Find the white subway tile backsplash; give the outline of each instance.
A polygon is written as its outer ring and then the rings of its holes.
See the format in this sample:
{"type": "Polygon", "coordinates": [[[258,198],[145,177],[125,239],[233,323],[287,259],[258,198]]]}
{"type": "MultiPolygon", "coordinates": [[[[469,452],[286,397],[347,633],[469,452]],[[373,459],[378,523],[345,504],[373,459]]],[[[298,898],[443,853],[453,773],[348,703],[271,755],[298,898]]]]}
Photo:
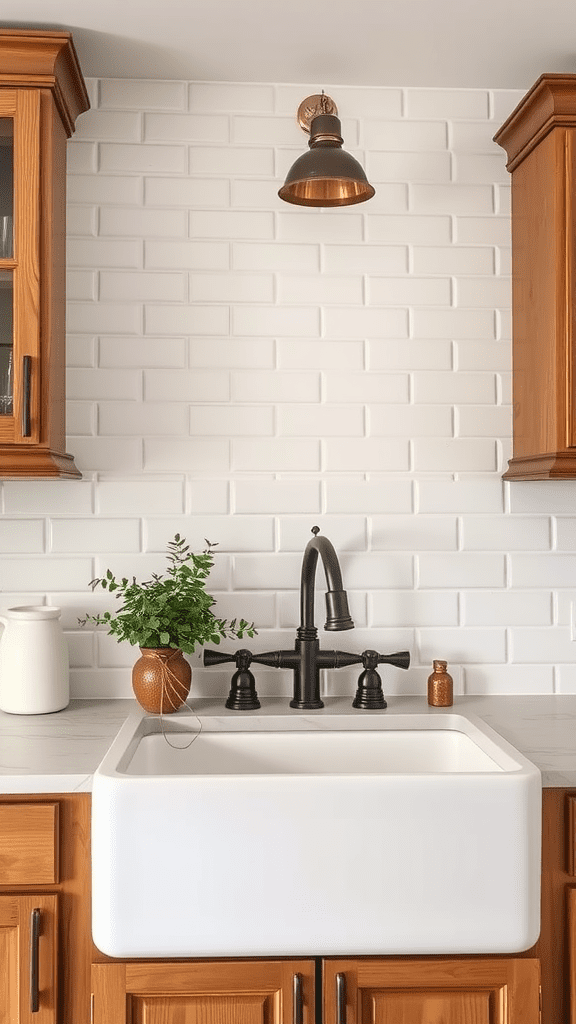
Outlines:
{"type": "Polygon", "coordinates": [[[473,628],[462,627],[458,629],[441,628],[437,629],[425,628],[418,630],[418,657],[421,663],[430,664],[438,655],[438,650],[442,651],[442,658],[451,664],[484,663],[494,664],[505,662],[507,658],[506,631],[502,628],[473,628]]]}
{"type": "Polygon", "coordinates": [[[98,415],[98,435],[103,436],[122,436],[166,435],[181,436],[188,432],[188,407],[183,404],[171,403],[138,402],[129,403],[104,401],[99,404],[98,415]]]}
{"type": "Polygon", "coordinates": [[[274,343],[272,339],[259,338],[225,339],[206,339],[191,338],[189,342],[190,365],[194,367],[198,366],[227,369],[236,367],[262,369],[271,369],[274,365],[274,343]]]}
{"type": "Polygon", "coordinates": [[[488,94],[487,90],[473,89],[425,89],[411,88],[406,91],[407,116],[413,118],[485,119],[489,116],[488,94]]]}
{"type": "Polygon", "coordinates": [[[364,362],[364,347],[362,341],[322,341],[315,339],[303,341],[299,339],[280,339],[277,344],[278,362],[279,368],[323,369],[328,366],[334,369],[362,370],[364,362]]]}
{"type": "Polygon", "coordinates": [[[414,467],[416,471],[479,472],[495,471],[497,467],[497,455],[495,441],[489,438],[452,439],[440,438],[418,438],[413,441],[414,453],[414,467]]]}
{"type": "Polygon", "coordinates": [[[364,373],[326,372],[325,376],[326,398],[328,402],[403,403],[407,403],[409,399],[409,374],[393,373],[364,373]]]}
{"type": "Polygon", "coordinates": [[[397,516],[373,516],[372,523],[371,543],[374,550],[435,551],[454,551],[458,548],[457,521],[455,516],[420,516],[415,517],[397,516]]]}
{"type": "Polygon", "coordinates": [[[214,305],[171,305],[173,306],[146,304],[144,313],[145,329],[146,334],[160,335],[164,333],[171,335],[177,334],[192,335],[220,335],[228,333],[229,323],[229,312],[227,307],[214,305]]]}
{"type": "Polygon", "coordinates": [[[102,271],[99,276],[100,280],[100,288],[99,293],[101,301],[112,301],[124,299],[129,299],[135,302],[142,302],[148,300],[171,301],[184,301],[186,297],[186,276],[181,273],[150,273],[141,271],[137,273],[102,271]]]}
{"type": "Polygon", "coordinates": [[[240,437],[232,439],[232,469],[238,471],[254,472],[259,470],[285,472],[316,471],[320,470],[320,452],[319,441],[315,439],[256,438],[248,440],[240,437]]]}
{"type": "Polygon", "coordinates": [[[272,272],[295,271],[302,273],[319,271],[320,251],[318,244],[305,244],[249,243],[237,242],[232,244],[232,267],[239,271],[268,271],[272,272]]]}
{"type": "Polygon", "coordinates": [[[186,102],[186,90],[185,83],[176,81],[124,79],[103,79],[100,83],[100,107],[111,109],[130,109],[134,108],[139,110],[156,109],[176,110],[185,108],[186,102]]]}
{"type": "Polygon", "coordinates": [[[108,336],[100,338],[98,366],[105,367],[128,368],[141,368],[164,367],[180,368],[186,365],[186,343],[184,339],[156,338],[132,338],[112,337],[108,336]]]}
{"type": "MultiPolygon", "coordinates": [[[[371,202],[347,211],[289,208],[276,197],[284,172],[304,147],[293,113],[311,86],[124,79],[89,82],[94,103],[70,143],[68,195],[68,447],[86,478],[78,481],[3,481],[0,487],[0,598],[61,602],[71,646],[73,696],[129,696],[134,650],[99,631],[77,629],[77,615],[107,605],[87,588],[89,579],[107,569],[141,578],[165,568],[166,541],[178,531],[199,551],[206,536],[221,543],[209,584],[222,615],[253,617],[260,629],[256,649],[291,645],[298,616],[301,557],[313,525],[319,525],[339,551],[360,647],[411,647],[416,665],[411,677],[392,672],[387,692],[423,692],[432,657],[449,657],[458,692],[575,692],[569,624],[574,593],[576,537],[574,487],[569,481],[503,484],[499,474],[510,447],[510,192],[504,152],[491,141],[495,129],[522,94],[509,90],[337,87],[347,149],[356,153],[378,190],[371,202]]],[[[230,673],[195,669],[195,693],[226,694],[230,673]]],[[[269,672],[258,677],[260,692],[290,693],[289,674],[269,672]]],[[[328,693],[353,690],[358,672],[323,681],[328,693]]],[[[323,620],[323,596],[318,587],[318,622],[323,620]]]]}
{"type": "Polygon", "coordinates": [[[185,171],[187,155],[185,146],[179,145],[143,145],[112,143],[100,143],[100,166],[105,172],[158,173],[168,173],[180,174],[185,171]]]}
{"type": "Polygon", "coordinates": [[[226,270],[229,266],[229,245],[225,242],[189,241],[175,241],[165,242],[161,241],[145,240],[144,246],[145,260],[145,268],[150,269],[209,270],[226,270]]]}
{"type": "Polygon", "coordinates": [[[378,120],[367,118],[364,122],[363,142],[366,147],[373,150],[396,151],[408,151],[427,152],[447,149],[447,127],[445,121],[441,120],[428,122],[405,119],[401,120],[378,120]]]}
{"type": "Polygon", "coordinates": [[[425,277],[419,278],[414,276],[396,277],[368,277],[368,302],[372,305],[451,306],[451,282],[449,278],[435,277],[425,277]]]}
{"type": "Polygon", "coordinates": [[[165,551],[167,542],[177,532],[186,537],[193,550],[205,549],[205,539],[217,545],[215,558],[219,559],[222,552],[268,552],[274,550],[274,521],[272,516],[243,516],[238,518],[225,515],[212,515],[208,516],[196,515],[192,524],[176,519],[152,519],[147,522],[144,548],[145,552],[165,551]],[[194,540],[189,530],[193,524],[194,540]]]}
{"type": "Polygon", "coordinates": [[[408,313],[406,309],[378,307],[355,309],[351,307],[327,307],[324,314],[324,334],[329,337],[336,338],[378,337],[393,338],[404,338],[408,336],[408,313]]]}
{"type": "Polygon", "coordinates": [[[253,436],[272,435],[274,431],[274,411],[272,406],[224,405],[209,405],[195,404],[190,407],[188,418],[188,427],[182,430],[196,436],[253,436]]]}
{"type": "Polygon", "coordinates": [[[176,514],[184,511],[184,493],[182,480],[150,479],[135,479],[108,480],[100,479],[96,485],[96,509],[99,514],[121,516],[160,514],[176,514]]]}
{"type": "Polygon", "coordinates": [[[245,274],[234,272],[217,274],[204,274],[194,273],[190,275],[190,297],[193,302],[225,302],[268,303],[274,300],[274,280],[272,274],[245,274]]]}
{"type": "Polygon", "coordinates": [[[298,404],[278,406],[278,434],[286,436],[308,436],[313,437],[346,436],[351,437],[364,435],[364,417],[362,407],[319,404],[315,405],[298,404]]]}
{"type": "Polygon", "coordinates": [[[99,517],[76,519],[68,517],[64,519],[52,519],[50,523],[50,551],[55,554],[76,553],[92,554],[114,552],[140,552],[140,527],[137,519],[122,518],[110,519],[99,517]]]}
{"type": "Polygon", "coordinates": [[[463,620],[467,626],[544,626],[552,624],[552,594],[544,590],[536,592],[515,592],[507,590],[478,591],[468,590],[463,597],[463,620]]]}
{"type": "Polygon", "coordinates": [[[451,177],[451,159],[449,152],[394,152],[372,151],[368,157],[366,171],[370,181],[375,184],[381,182],[449,182],[451,177]]]}
{"type": "Polygon", "coordinates": [[[185,472],[220,476],[229,472],[230,466],[229,442],[227,440],[210,438],[202,439],[181,437],[175,438],[150,437],[144,439],[144,469],[155,473],[170,472],[185,472]]]}
{"type": "Polygon", "coordinates": [[[135,368],[122,370],[78,367],[67,369],[67,394],[70,399],[83,400],[113,399],[136,400],[141,397],[141,372],[135,368]]]}
{"type": "Polygon", "coordinates": [[[187,233],[187,216],[185,210],[135,208],[103,207],[100,212],[99,232],[100,236],[133,236],[141,238],[168,237],[184,237],[187,233]]]}
{"type": "Polygon", "coordinates": [[[492,187],[488,185],[444,184],[422,184],[416,183],[411,188],[411,194],[412,208],[416,214],[435,214],[444,213],[453,215],[462,213],[479,215],[494,213],[494,200],[492,187]]]}
{"type": "Polygon", "coordinates": [[[116,302],[112,303],[97,302],[68,302],[67,307],[67,325],[71,331],[79,333],[83,331],[93,334],[140,334],[142,329],[142,305],[116,302]]]}
{"type": "Polygon", "coordinates": [[[141,267],[142,261],[143,244],[141,240],[89,239],[69,238],[67,244],[67,254],[68,266],[72,267],[109,268],[124,268],[129,269],[141,267]]]}
{"type": "Polygon", "coordinates": [[[383,403],[378,405],[369,405],[368,410],[368,425],[369,433],[373,436],[424,437],[452,437],[453,431],[453,420],[452,411],[449,406],[402,405],[395,405],[389,406],[383,403]]]}
{"type": "Polygon", "coordinates": [[[48,591],[55,592],[62,590],[84,591],[93,575],[91,558],[78,556],[66,558],[39,555],[35,558],[0,555],[0,576],[4,590],[30,592],[32,580],[35,593],[48,591]]]}
{"type": "MultiPolygon", "coordinates": [[[[336,245],[326,244],[323,249],[323,268],[326,273],[355,274],[378,273],[382,274],[387,273],[398,275],[406,272],[408,268],[408,250],[407,245],[336,245]]],[[[370,224],[374,218],[370,218],[370,224]]]]}
{"type": "Polygon", "coordinates": [[[449,552],[444,554],[423,553],[418,556],[419,564],[419,586],[426,589],[482,587],[489,588],[505,586],[505,558],[503,554],[474,554],[460,552],[454,553],[449,552]]]}
{"type": "Polygon", "coordinates": [[[467,664],[464,670],[465,688],[465,693],[480,694],[543,694],[554,692],[553,669],[551,665],[497,665],[473,666],[467,664]]]}
{"type": "Polygon", "coordinates": [[[302,307],[290,306],[279,306],[269,307],[257,305],[258,306],[237,307],[232,310],[232,333],[238,336],[268,336],[273,335],[295,337],[312,337],[320,333],[320,318],[318,308],[313,306],[302,307]]]}
{"type": "Polygon", "coordinates": [[[500,514],[504,513],[503,482],[492,474],[470,479],[461,479],[456,481],[451,479],[421,480],[417,482],[418,502],[418,511],[422,513],[485,513],[500,514]]]}
{"type": "Polygon", "coordinates": [[[215,211],[193,210],[190,215],[190,234],[195,238],[254,239],[270,239],[274,237],[274,221],[273,214],[268,212],[248,212],[235,210],[227,211],[215,211]]]}
{"type": "Polygon", "coordinates": [[[317,402],[320,397],[320,374],[316,372],[299,372],[266,371],[262,370],[250,372],[237,371],[231,373],[231,396],[233,401],[246,402],[317,402]]]}
{"type": "Polygon", "coordinates": [[[145,113],[144,118],[144,141],[149,142],[169,142],[173,141],[219,143],[228,141],[229,135],[228,117],[215,115],[168,113],[145,113]]]}
{"type": "Polygon", "coordinates": [[[45,552],[45,536],[44,521],[40,519],[15,519],[3,518],[0,522],[0,554],[33,554],[45,552]]]}
{"type": "Polygon", "coordinates": [[[331,513],[357,513],[362,512],[366,514],[377,513],[404,513],[408,515],[413,511],[412,482],[406,477],[392,477],[388,474],[380,476],[376,473],[365,479],[358,475],[354,476],[341,474],[334,478],[328,478],[325,483],[326,499],[326,512],[331,513]]]}
{"type": "Polygon", "coordinates": [[[268,479],[260,477],[247,477],[234,481],[234,512],[243,514],[252,513],[294,514],[303,515],[321,513],[321,486],[318,480],[302,479],[297,480],[285,479],[268,479]]]}
{"type": "Polygon", "coordinates": [[[205,178],[180,178],[170,177],[166,178],[155,176],[144,179],[144,201],[146,206],[157,207],[182,207],[186,208],[195,207],[229,207],[230,185],[227,179],[205,178]]]}
{"type": "Polygon", "coordinates": [[[245,111],[266,113],[272,110],[274,106],[274,86],[263,84],[239,83],[228,84],[213,82],[194,82],[190,84],[189,95],[189,109],[203,113],[210,112],[220,112],[245,111]]]}
{"type": "Polygon", "coordinates": [[[325,469],[330,472],[349,472],[361,468],[366,471],[388,470],[397,472],[410,470],[410,462],[409,441],[404,438],[348,438],[329,439],[325,440],[325,469]]]}
{"type": "Polygon", "coordinates": [[[112,439],[93,437],[80,437],[69,438],[69,446],[74,453],[77,467],[81,472],[113,472],[133,474],[142,471],[142,447],[139,438],[132,438],[116,437],[112,439]]]}
{"type": "Polygon", "coordinates": [[[514,552],[510,557],[511,565],[511,580],[512,586],[521,588],[526,587],[534,588],[539,587],[574,587],[576,567],[576,556],[558,553],[542,554],[518,553],[514,552]]]}
{"type": "Polygon", "coordinates": [[[136,176],[107,175],[101,174],[78,175],[70,176],[67,185],[68,214],[74,208],[72,204],[82,203],[114,205],[140,204],[142,200],[142,182],[140,177],[136,176]]]}
{"type": "Polygon", "coordinates": [[[418,216],[411,214],[403,216],[383,216],[375,215],[367,218],[366,227],[366,237],[369,242],[401,244],[428,245],[434,245],[443,246],[451,241],[452,230],[450,216],[418,216]]]}
{"type": "Polygon", "coordinates": [[[450,370],[453,366],[453,347],[452,342],[438,339],[417,341],[404,341],[400,344],[396,341],[389,339],[368,339],[366,344],[367,354],[367,367],[372,370],[414,370],[419,369],[450,370]]]}
{"type": "Polygon", "coordinates": [[[455,245],[448,247],[433,246],[421,247],[414,246],[413,256],[414,274],[422,274],[479,275],[491,275],[494,271],[494,249],[488,246],[473,246],[455,245]]]}
{"type": "Polygon", "coordinates": [[[221,146],[215,147],[195,145],[191,148],[189,159],[191,174],[225,176],[245,175],[272,176],[274,172],[274,152],[272,148],[258,147],[221,146]]]}
{"type": "Polygon", "coordinates": [[[78,125],[74,135],[74,146],[77,140],[86,140],[105,141],[116,140],[124,142],[139,142],[141,138],[141,114],[137,111],[132,112],[122,111],[108,111],[101,109],[94,108],[84,113],[78,121],[78,125]]]}
{"type": "Polygon", "coordinates": [[[370,625],[374,627],[404,627],[412,625],[418,628],[428,626],[442,627],[458,625],[458,596],[456,592],[442,591],[397,591],[377,590],[370,596],[370,625]]]}

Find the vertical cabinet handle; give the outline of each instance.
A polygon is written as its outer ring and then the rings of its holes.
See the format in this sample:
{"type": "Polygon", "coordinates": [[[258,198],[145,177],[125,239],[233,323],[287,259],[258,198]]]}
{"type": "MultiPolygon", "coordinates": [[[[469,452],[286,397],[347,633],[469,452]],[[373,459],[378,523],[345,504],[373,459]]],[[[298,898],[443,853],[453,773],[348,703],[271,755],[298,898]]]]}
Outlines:
{"type": "Polygon", "coordinates": [[[346,982],[344,973],[336,973],[336,1024],[346,1024],[346,982]]]}
{"type": "Polygon", "coordinates": [[[300,974],[296,973],[293,978],[293,1024],[303,1024],[303,993],[302,978],[300,974]]]}
{"type": "Polygon", "coordinates": [[[22,411],[22,437],[31,437],[31,380],[32,358],[30,355],[23,356],[22,411]]]}
{"type": "Polygon", "coordinates": [[[40,909],[34,909],[31,914],[30,929],[30,1013],[37,1013],[39,1010],[39,942],[41,927],[41,913],[40,909]]]}

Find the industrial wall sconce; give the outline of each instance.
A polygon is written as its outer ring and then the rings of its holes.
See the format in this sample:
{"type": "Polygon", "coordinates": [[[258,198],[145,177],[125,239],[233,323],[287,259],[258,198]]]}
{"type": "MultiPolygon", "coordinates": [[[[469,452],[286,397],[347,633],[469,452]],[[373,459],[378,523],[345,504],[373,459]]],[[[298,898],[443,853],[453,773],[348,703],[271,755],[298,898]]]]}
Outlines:
{"type": "Polygon", "coordinates": [[[309,150],[297,159],[289,170],[284,184],[277,194],[288,203],[304,206],[331,207],[350,205],[366,201],[375,194],[375,189],[368,183],[364,170],[356,159],[342,149],[341,124],[337,114],[337,108],[333,100],[323,93],[307,97],[298,107],[297,118],[302,129],[310,134],[309,150]]]}

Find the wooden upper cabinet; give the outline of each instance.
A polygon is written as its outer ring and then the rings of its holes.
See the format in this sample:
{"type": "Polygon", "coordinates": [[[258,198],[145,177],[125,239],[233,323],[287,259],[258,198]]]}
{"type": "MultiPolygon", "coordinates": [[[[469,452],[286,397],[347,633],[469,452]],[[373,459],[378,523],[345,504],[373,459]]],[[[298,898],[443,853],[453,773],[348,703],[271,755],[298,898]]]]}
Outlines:
{"type": "Polygon", "coordinates": [[[81,475],[65,448],[65,311],[66,237],[66,145],[78,115],[90,107],[70,33],[0,30],[0,477],[77,477],[81,475]]]}
{"type": "Polygon", "coordinates": [[[576,478],[576,350],[574,309],[576,298],[576,151],[576,75],[542,75],[493,138],[506,150],[512,182],[513,408],[513,456],[504,477],[510,479],[576,478]]]}

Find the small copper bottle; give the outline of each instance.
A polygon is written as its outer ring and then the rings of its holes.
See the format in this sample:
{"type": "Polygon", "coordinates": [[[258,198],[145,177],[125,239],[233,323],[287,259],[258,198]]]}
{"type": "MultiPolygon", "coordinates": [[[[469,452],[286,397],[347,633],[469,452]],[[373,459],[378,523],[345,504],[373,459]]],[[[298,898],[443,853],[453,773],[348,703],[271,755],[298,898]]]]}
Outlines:
{"type": "Polygon", "coordinates": [[[447,661],[433,660],[433,672],[428,678],[428,704],[432,706],[443,707],[451,706],[453,703],[453,679],[447,671],[447,661]]]}

